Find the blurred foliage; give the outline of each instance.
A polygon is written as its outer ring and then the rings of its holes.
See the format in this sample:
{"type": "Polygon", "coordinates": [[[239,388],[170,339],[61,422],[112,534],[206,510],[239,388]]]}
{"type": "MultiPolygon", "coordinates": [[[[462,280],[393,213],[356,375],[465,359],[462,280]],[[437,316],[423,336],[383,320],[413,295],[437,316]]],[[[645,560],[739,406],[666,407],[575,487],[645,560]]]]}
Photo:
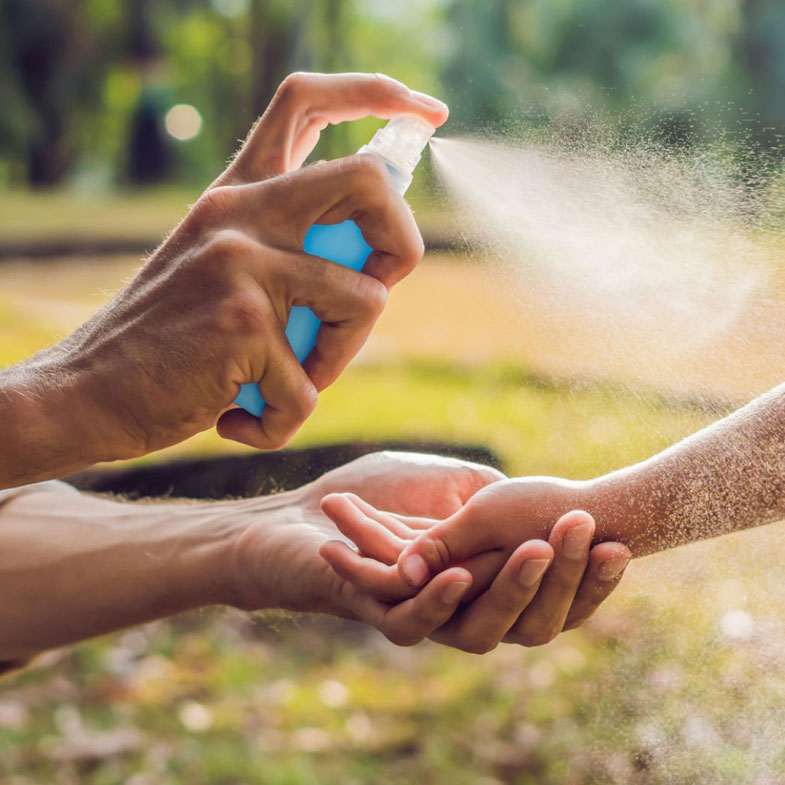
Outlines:
{"type": "Polygon", "coordinates": [[[48,658],[0,692],[0,777],[9,784],[114,785],[370,785],[374,783],[484,785],[756,785],[781,782],[783,767],[774,718],[784,697],[781,661],[763,666],[759,643],[724,635],[712,615],[692,607],[686,614],[672,590],[655,597],[629,596],[616,601],[588,631],[567,634],[540,651],[503,647],[482,659],[425,643],[411,650],[393,647],[375,633],[338,620],[254,621],[231,614],[193,614],[83,645],[48,658]]]}
{"type": "MultiPolygon", "coordinates": [[[[213,176],[266,105],[284,74],[296,69],[385,71],[417,88],[443,95],[453,107],[452,127],[462,131],[509,125],[524,116],[531,122],[576,125],[607,111],[619,126],[655,133],[668,143],[683,144],[720,133],[778,151],[785,117],[785,7],[776,0],[624,0],[401,0],[394,4],[373,0],[327,0],[305,3],[263,0],[0,0],[0,182],[46,184],[68,181],[96,189],[137,179],[128,151],[133,149],[134,119],[145,105],[161,125],[165,110],[179,102],[195,106],[203,118],[201,133],[189,141],[163,140],[171,160],[159,176],[201,186],[213,176]]],[[[349,153],[370,135],[372,124],[364,122],[327,132],[318,156],[349,153]]]]}

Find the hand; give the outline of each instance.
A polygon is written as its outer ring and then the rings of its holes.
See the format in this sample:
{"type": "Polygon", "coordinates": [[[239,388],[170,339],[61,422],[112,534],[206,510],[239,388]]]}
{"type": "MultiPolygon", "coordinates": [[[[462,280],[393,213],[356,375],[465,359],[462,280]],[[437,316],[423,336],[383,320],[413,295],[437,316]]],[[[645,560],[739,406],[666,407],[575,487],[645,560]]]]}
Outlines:
{"type": "Polygon", "coordinates": [[[61,483],[38,485],[0,504],[0,620],[0,673],[3,661],[23,661],[42,651],[185,610],[215,604],[228,604],[247,609],[277,608],[326,613],[366,620],[392,637],[420,635],[444,622],[454,611],[465,588],[463,569],[446,570],[415,598],[390,609],[341,580],[318,554],[320,545],[342,535],[320,509],[322,496],[342,489],[362,493],[379,504],[407,511],[424,508],[434,515],[447,515],[461,507],[475,491],[503,476],[491,468],[445,458],[398,453],[378,453],[355,461],[298,490],[259,498],[214,502],[149,501],[137,504],[80,493],[61,483]],[[444,602],[442,593],[457,582],[459,591],[444,602]]]}
{"type": "MultiPolygon", "coordinates": [[[[502,475],[487,467],[444,458],[401,453],[379,453],[355,461],[298,490],[257,499],[200,503],[157,502],[136,504],[79,493],[61,484],[36,486],[0,505],[0,576],[6,589],[0,596],[0,663],[26,660],[41,651],[186,610],[218,603],[253,609],[277,607],[303,611],[320,611],[367,621],[397,643],[412,644],[427,636],[472,651],[483,650],[483,634],[510,610],[504,600],[517,592],[519,568],[526,559],[540,560],[551,550],[546,543],[526,543],[508,561],[502,552],[487,554],[437,574],[415,597],[387,603],[338,576],[318,553],[347,548],[328,542],[343,535],[321,511],[319,503],[326,493],[343,503],[335,491],[358,493],[404,515],[421,510],[438,517],[451,516],[501,481],[502,475]],[[501,569],[491,589],[455,617],[460,601],[466,597],[473,581],[490,580],[501,569]],[[477,624],[466,624],[474,607],[477,624]],[[483,627],[482,603],[490,621],[483,627]]],[[[368,554],[380,554],[404,528],[392,515],[384,526],[371,522],[355,528],[368,554]]],[[[384,567],[398,579],[393,552],[384,567]]],[[[415,534],[418,519],[406,518],[415,534]]]]}
{"type": "Polygon", "coordinates": [[[382,513],[362,499],[345,494],[325,498],[323,508],[343,533],[359,544],[363,557],[340,544],[328,544],[320,551],[342,577],[372,596],[389,602],[409,597],[433,575],[458,563],[473,575],[473,586],[463,599],[469,603],[450,622],[429,637],[480,653],[491,649],[501,641],[537,646],[586,620],[615,588],[631,555],[626,547],[618,543],[602,543],[591,548],[595,525],[589,514],[570,510],[581,505],[583,484],[539,478],[496,482],[479,491],[460,509],[443,521],[382,513]],[[548,537],[548,543],[533,538],[548,537]]]}
{"type": "Polygon", "coordinates": [[[0,398],[18,404],[12,413],[0,411],[0,438],[11,446],[15,464],[6,468],[0,459],[0,487],[56,476],[96,461],[134,457],[176,443],[217,423],[220,435],[261,448],[277,448],[285,444],[313,410],[318,392],[333,382],[366,339],[385,302],[387,289],[407,274],[423,255],[422,239],[407,204],[393,187],[382,163],[373,156],[354,156],[298,170],[326,125],[371,114],[383,118],[414,112],[436,126],[445,122],[447,107],[384,76],[295,74],[287,78],[232,164],[204,193],[178,227],[123,290],[96,315],[63,342],[37,356],[5,379],[10,387],[0,398]],[[336,223],[352,218],[374,250],[362,274],[302,252],[304,235],[312,223],[336,223]],[[283,334],[292,305],[309,305],[323,322],[316,347],[301,367],[283,334]],[[261,421],[232,405],[241,384],[256,381],[267,404],[261,421]],[[19,467],[18,455],[29,457],[27,470],[19,467]],[[45,432],[44,421],[58,431],[45,432]],[[36,455],[34,437],[42,442],[36,455]],[[44,459],[55,465],[41,469],[44,459]]]}
{"type": "MultiPolygon", "coordinates": [[[[368,455],[330,472],[300,490],[261,499],[236,502],[232,515],[242,514],[248,522],[234,544],[234,556],[226,568],[226,573],[237,577],[232,604],[247,610],[274,607],[307,612],[321,612],[365,621],[379,629],[396,643],[415,643],[446,622],[453,615],[473,576],[459,567],[444,571],[413,599],[395,604],[380,601],[337,575],[318,553],[331,541],[346,539],[319,507],[323,496],[340,491],[362,494],[379,505],[405,514],[424,510],[435,516],[446,516],[461,508],[477,490],[504,477],[493,468],[437,456],[387,452],[368,455]],[[278,511],[277,522],[268,524],[254,513],[254,508],[267,511],[274,504],[278,511]]],[[[385,537],[376,538],[372,528],[365,539],[383,548],[385,537]]]]}

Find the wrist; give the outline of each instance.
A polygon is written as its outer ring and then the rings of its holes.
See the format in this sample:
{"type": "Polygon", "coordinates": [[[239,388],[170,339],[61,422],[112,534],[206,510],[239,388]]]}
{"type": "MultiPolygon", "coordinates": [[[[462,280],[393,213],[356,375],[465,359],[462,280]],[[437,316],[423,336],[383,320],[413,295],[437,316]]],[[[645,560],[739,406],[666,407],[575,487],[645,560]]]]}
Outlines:
{"type": "Polygon", "coordinates": [[[297,612],[324,613],[351,618],[356,617],[347,604],[342,588],[343,582],[319,554],[319,548],[327,539],[341,536],[327,521],[320,509],[321,492],[314,483],[299,489],[262,498],[225,503],[227,516],[232,520],[234,532],[221,560],[223,573],[229,577],[226,583],[229,598],[226,603],[244,611],[261,610],[273,608],[297,612]]]}
{"type": "Polygon", "coordinates": [[[581,507],[594,517],[596,524],[595,540],[621,542],[630,548],[634,556],[644,555],[641,551],[641,538],[645,533],[640,521],[639,504],[645,489],[641,487],[640,479],[626,471],[613,473],[582,483],[581,496],[581,507]]]}
{"type": "Polygon", "coordinates": [[[298,610],[290,595],[302,578],[296,558],[309,534],[300,530],[297,523],[302,523],[304,514],[301,508],[305,501],[302,489],[264,497],[215,503],[208,505],[215,520],[220,522],[226,534],[212,567],[218,577],[217,587],[222,595],[217,601],[244,611],[261,610],[276,608],[298,610]]]}
{"type": "MultiPolygon", "coordinates": [[[[247,527],[247,517],[231,507],[229,502],[170,503],[157,504],[150,517],[149,534],[140,542],[142,554],[153,554],[155,558],[153,582],[158,584],[175,612],[213,605],[225,605],[238,607],[238,579],[235,552],[237,542],[247,527]]],[[[264,526],[268,523],[265,516],[260,516],[259,526],[264,526]]]]}
{"type": "Polygon", "coordinates": [[[99,443],[94,437],[81,378],[67,370],[52,356],[53,352],[45,352],[25,363],[0,373],[0,443],[4,444],[0,458],[0,487],[11,487],[62,476],[86,467],[105,458],[99,443]]]}

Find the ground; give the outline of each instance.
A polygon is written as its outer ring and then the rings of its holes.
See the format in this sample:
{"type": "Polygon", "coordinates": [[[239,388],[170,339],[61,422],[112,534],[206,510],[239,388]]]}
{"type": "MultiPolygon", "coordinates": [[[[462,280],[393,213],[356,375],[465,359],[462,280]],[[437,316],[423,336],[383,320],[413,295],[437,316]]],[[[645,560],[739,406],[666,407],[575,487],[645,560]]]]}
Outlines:
{"type": "MultiPolygon", "coordinates": [[[[35,669],[0,686],[0,783],[170,785],[404,783],[581,785],[591,783],[785,783],[785,740],[779,720],[785,698],[781,525],[634,562],[619,591],[592,623],[538,650],[503,647],[482,658],[430,645],[401,650],[358,625],[326,619],[250,618],[238,613],[211,610],[121,633],[46,656],[35,669]]],[[[508,472],[589,477],[646,456],[718,417],[739,388],[721,388],[708,407],[705,386],[693,391],[679,383],[632,387],[629,378],[610,379],[584,365],[572,367],[582,382],[569,384],[570,358],[583,354],[574,344],[552,359],[569,330],[542,342],[542,330],[529,331],[501,277],[488,275],[484,263],[450,254],[432,254],[396,293],[368,348],[338,383],[323,395],[315,414],[296,439],[297,446],[363,438],[435,439],[485,445],[499,453],[508,472]]],[[[139,264],[138,257],[73,257],[45,262],[15,259],[0,263],[0,365],[16,361],[62,335],[103,302],[139,264]]],[[[71,210],[73,236],[110,236],[122,224],[138,239],[163,231],[188,199],[166,192],[157,210],[140,197],[93,203],[90,221],[60,197],[24,197],[13,220],[11,195],[0,198],[0,241],[62,234],[69,224],[51,217],[71,210]]],[[[206,433],[166,453],[201,454],[242,449],[206,433]]],[[[751,388],[761,388],[780,372],[771,356],[762,352],[751,388]]]]}

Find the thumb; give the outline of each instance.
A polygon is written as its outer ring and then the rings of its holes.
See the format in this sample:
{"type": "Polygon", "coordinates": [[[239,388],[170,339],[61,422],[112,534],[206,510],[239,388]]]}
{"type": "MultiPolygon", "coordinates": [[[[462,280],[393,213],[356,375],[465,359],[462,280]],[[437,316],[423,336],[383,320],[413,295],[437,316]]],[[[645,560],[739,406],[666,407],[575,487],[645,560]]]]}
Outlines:
{"type": "Polygon", "coordinates": [[[409,585],[415,587],[423,585],[434,575],[481,552],[499,548],[501,544],[494,526],[484,525],[476,520],[469,507],[465,507],[450,517],[433,526],[413,541],[403,550],[398,559],[398,568],[401,578],[409,585]]]}

